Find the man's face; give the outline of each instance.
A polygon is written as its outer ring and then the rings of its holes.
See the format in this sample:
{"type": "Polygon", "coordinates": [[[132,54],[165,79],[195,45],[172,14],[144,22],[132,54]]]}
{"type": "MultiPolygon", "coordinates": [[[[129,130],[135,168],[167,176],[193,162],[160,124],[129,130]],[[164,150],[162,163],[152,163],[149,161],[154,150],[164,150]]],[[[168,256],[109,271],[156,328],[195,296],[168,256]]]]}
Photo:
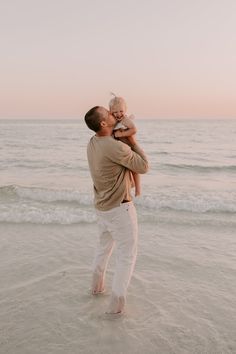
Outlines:
{"type": "Polygon", "coordinates": [[[104,120],[107,124],[108,127],[112,127],[113,128],[116,124],[116,120],[114,116],[109,111],[103,107],[100,107],[99,110],[102,115],[103,115],[104,119],[104,120]]]}
{"type": "Polygon", "coordinates": [[[107,122],[108,126],[113,128],[116,124],[117,122],[116,123],[116,118],[113,116],[111,112],[107,111],[108,116],[107,117],[107,122]]]}

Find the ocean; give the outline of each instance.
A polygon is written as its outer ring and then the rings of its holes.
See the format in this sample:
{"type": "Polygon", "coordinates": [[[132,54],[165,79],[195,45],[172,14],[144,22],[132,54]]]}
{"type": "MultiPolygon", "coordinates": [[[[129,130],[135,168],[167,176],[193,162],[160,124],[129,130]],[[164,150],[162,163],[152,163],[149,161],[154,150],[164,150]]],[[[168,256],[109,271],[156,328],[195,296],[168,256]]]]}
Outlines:
{"type": "MultiPolygon", "coordinates": [[[[168,222],[175,222],[182,219],[183,213],[187,213],[190,221],[195,220],[195,222],[203,220],[220,224],[235,222],[236,200],[236,121],[230,120],[198,120],[191,121],[181,120],[177,121],[169,120],[135,120],[138,128],[138,140],[148,156],[150,163],[150,170],[148,174],[142,176],[142,196],[136,199],[140,222],[150,222],[154,223],[165,222],[167,214],[172,216],[168,222]]],[[[0,222],[51,224],[92,223],[96,221],[93,205],[92,184],[89,173],[86,157],[86,145],[93,133],[88,130],[83,121],[79,120],[46,121],[34,120],[16,121],[1,121],[0,126],[1,181],[0,186],[0,222]]]]}
{"type": "Polygon", "coordinates": [[[104,314],[108,304],[115,263],[115,250],[108,267],[106,282],[106,292],[103,296],[95,297],[90,294],[93,255],[96,243],[97,230],[96,217],[93,205],[93,188],[86,157],[86,146],[93,132],[88,129],[82,120],[0,120],[0,267],[0,352],[19,354],[71,354],[78,353],[119,354],[123,353],[150,354],[236,354],[236,127],[236,120],[134,120],[138,130],[137,139],[149,158],[150,172],[141,176],[142,196],[133,199],[137,209],[139,224],[139,239],[137,263],[129,288],[125,315],[118,319],[108,319],[104,314]]]}

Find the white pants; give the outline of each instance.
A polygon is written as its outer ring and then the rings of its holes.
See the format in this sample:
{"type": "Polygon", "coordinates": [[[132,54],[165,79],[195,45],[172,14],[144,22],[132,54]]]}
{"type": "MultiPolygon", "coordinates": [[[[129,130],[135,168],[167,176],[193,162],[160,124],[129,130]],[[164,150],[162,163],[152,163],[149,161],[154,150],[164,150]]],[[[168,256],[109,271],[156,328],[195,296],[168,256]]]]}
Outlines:
{"type": "Polygon", "coordinates": [[[132,201],[122,204],[118,207],[112,209],[108,211],[97,211],[99,231],[99,238],[93,265],[93,277],[92,290],[94,295],[104,291],[104,287],[105,275],[108,262],[113,249],[114,244],[116,244],[117,250],[116,264],[112,287],[112,294],[108,312],[113,313],[122,312],[125,306],[127,289],[132,275],[136,259],[137,251],[137,237],[138,233],[136,209],[132,201]]]}

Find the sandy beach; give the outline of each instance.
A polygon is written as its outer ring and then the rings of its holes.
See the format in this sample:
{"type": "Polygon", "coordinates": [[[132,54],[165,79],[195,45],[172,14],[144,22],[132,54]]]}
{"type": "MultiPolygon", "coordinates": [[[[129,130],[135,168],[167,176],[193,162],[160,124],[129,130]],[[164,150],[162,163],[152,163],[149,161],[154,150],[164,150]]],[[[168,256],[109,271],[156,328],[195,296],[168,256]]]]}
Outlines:
{"type": "Polygon", "coordinates": [[[236,352],[236,330],[235,326],[236,310],[236,292],[235,241],[232,237],[232,230],[225,228],[224,240],[213,226],[206,239],[200,224],[184,230],[184,223],[168,228],[164,224],[155,229],[146,222],[140,227],[139,252],[136,269],[130,285],[125,316],[118,318],[111,318],[104,315],[110,292],[115,259],[115,253],[112,257],[107,276],[107,291],[103,296],[93,297],[89,292],[91,277],[91,264],[95,245],[96,231],[96,224],[64,225],[0,224],[1,244],[1,259],[0,276],[1,280],[0,303],[1,320],[0,325],[0,354],[87,353],[142,353],[179,354],[190,353],[223,354],[236,352]]]}

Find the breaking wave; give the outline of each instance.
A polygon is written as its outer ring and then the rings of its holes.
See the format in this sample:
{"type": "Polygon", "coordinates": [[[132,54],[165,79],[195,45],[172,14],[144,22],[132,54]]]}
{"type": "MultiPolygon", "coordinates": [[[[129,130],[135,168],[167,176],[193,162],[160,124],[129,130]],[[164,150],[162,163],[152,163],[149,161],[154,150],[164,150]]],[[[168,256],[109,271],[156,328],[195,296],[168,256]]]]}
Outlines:
{"type": "MultiPolygon", "coordinates": [[[[0,222],[25,223],[52,224],[94,223],[96,220],[96,214],[93,205],[93,198],[91,193],[82,192],[77,190],[57,190],[51,189],[11,185],[0,187],[0,222]]],[[[153,215],[164,210],[172,210],[176,212],[207,213],[236,213],[236,196],[229,192],[221,195],[216,195],[212,193],[197,193],[191,192],[183,194],[181,190],[179,193],[175,193],[150,195],[145,195],[134,200],[143,221],[153,215]]]]}

